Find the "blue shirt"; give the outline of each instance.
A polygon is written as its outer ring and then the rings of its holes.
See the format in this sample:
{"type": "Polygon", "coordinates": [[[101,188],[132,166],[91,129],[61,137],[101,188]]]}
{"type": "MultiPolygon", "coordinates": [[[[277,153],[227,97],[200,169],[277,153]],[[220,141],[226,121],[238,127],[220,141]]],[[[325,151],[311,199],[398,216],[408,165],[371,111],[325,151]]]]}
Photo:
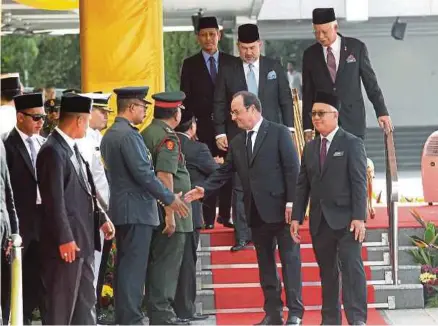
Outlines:
{"type": "Polygon", "coordinates": [[[218,71],[219,55],[219,51],[216,51],[216,53],[212,55],[203,51],[202,50],[202,54],[208,70],[211,76],[210,67],[210,62],[209,60],[211,56],[213,56],[215,60],[216,70],[217,73],[218,71]]]}

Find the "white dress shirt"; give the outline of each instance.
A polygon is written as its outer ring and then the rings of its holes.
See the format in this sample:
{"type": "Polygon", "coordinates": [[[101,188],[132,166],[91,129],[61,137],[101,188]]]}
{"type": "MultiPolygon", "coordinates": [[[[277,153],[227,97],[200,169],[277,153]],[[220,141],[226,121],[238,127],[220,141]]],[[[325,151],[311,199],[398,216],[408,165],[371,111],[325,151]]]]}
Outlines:
{"type": "Polygon", "coordinates": [[[16,119],[16,110],[14,106],[8,105],[3,105],[1,106],[0,107],[0,135],[1,135],[12,130],[16,124],[17,120],[16,119]]]}
{"type": "MultiPolygon", "coordinates": [[[[16,127],[15,128],[16,130],[20,136],[26,148],[29,155],[29,158],[31,158],[31,151],[30,146],[27,140],[29,138],[30,138],[32,142],[36,152],[37,155],[39,151],[40,151],[42,143],[36,138],[40,136],[39,135],[35,135],[29,136],[24,133],[16,127]]],[[[38,185],[37,186],[37,194],[36,203],[37,205],[41,204],[41,197],[38,185]]],[[[36,156],[35,159],[36,161],[36,156]]]]}
{"type": "MultiPolygon", "coordinates": [[[[324,138],[321,134],[321,139],[325,138],[327,139],[326,148],[326,152],[328,153],[330,146],[336,133],[339,129],[339,126],[336,127],[336,128],[325,137],[324,138]]],[[[322,143],[321,141],[321,145],[322,147],[322,143]]]]}
{"type": "MultiPolygon", "coordinates": [[[[336,71],[338,70],[340,58],[341,44],[341,38],[338,34],[335,41],[330,47],[331,49],[335,59],[336,65],[336,71]]],[[[327,49],[328,47],[323,46],[324,59],[327,64],[327,49]]]]}
{"type": "Polygon", "coordinates": [[[100,148],[102,137],[101,133],[97,130],[94,130],[88,127],[85,137],[77,140],[79,150],[85,161],[87,161],[90,167],[91,172],[97,190],[102,200],[103,200],[108,208],[109,200],[109,185],[106,176],[104,166],[102,162],[100,148]]]}

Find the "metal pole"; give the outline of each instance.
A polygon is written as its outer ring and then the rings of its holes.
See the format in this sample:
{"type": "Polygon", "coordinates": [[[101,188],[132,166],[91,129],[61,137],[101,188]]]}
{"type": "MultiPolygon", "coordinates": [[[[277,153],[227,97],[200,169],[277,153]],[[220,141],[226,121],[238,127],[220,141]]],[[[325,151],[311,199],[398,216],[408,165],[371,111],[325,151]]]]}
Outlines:
{"type": "Polygon", "coordinates": [[[23,304],[22,281],[22,251],[21,245],[22,241],[19,235],[14,234],[12,237],[12,249],[11,253],[12,257],[11,270],[11,294],[10,319],[10,325],[15,325],[19,326],[23,325],[23,304]]]}

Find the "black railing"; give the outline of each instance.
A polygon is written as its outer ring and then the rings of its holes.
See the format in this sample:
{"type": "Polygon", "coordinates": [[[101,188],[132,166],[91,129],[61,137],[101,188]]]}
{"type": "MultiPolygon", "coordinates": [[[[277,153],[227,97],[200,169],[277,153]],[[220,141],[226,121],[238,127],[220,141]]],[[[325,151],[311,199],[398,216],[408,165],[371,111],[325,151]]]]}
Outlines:
{"type": "Polygon", "coordinates": [[[387,205],[387,210],[389,222],[389,243],[392,272],[393,284],[395,285],[399,284],[398,234],[398,214],[399,192],[399,184],[397,167],[395,146],[394,143],[394,134],[392,132],[384,135],[385,151],[386,175],[387,205]]]}

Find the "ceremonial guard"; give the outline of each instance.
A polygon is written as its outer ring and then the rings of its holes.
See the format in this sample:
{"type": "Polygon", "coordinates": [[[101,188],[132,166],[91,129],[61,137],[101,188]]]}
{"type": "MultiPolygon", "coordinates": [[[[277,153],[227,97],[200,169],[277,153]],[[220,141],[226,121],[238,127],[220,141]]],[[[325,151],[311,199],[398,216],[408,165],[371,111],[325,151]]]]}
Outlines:
{"type": "MultiPolygon", "coordinates": [[[[154,233],[152,242],[148,278],[148,288],[146,292],[148,296],[148,315],[150,319],[150,324],[188,324],[188,322],[178,319],[172,306],[175,296],[186,241],[193,231],[191,208],[188,216],[179,216],[165,208],[161,216],[161,225],[154,233]]],[[[155,101],[154,120],[142,133],[146,146],[151,150],[156,173],[159,179],[172,191],[176,193],[185,193],[191,189],[190,177],[185,164],[184,156],[181,151],[179,140],[173,129],[178,126],[181,120],[181,114],[182,102],[186,96],[183,92],[166,92],[153,95],[155,101]]]]}

